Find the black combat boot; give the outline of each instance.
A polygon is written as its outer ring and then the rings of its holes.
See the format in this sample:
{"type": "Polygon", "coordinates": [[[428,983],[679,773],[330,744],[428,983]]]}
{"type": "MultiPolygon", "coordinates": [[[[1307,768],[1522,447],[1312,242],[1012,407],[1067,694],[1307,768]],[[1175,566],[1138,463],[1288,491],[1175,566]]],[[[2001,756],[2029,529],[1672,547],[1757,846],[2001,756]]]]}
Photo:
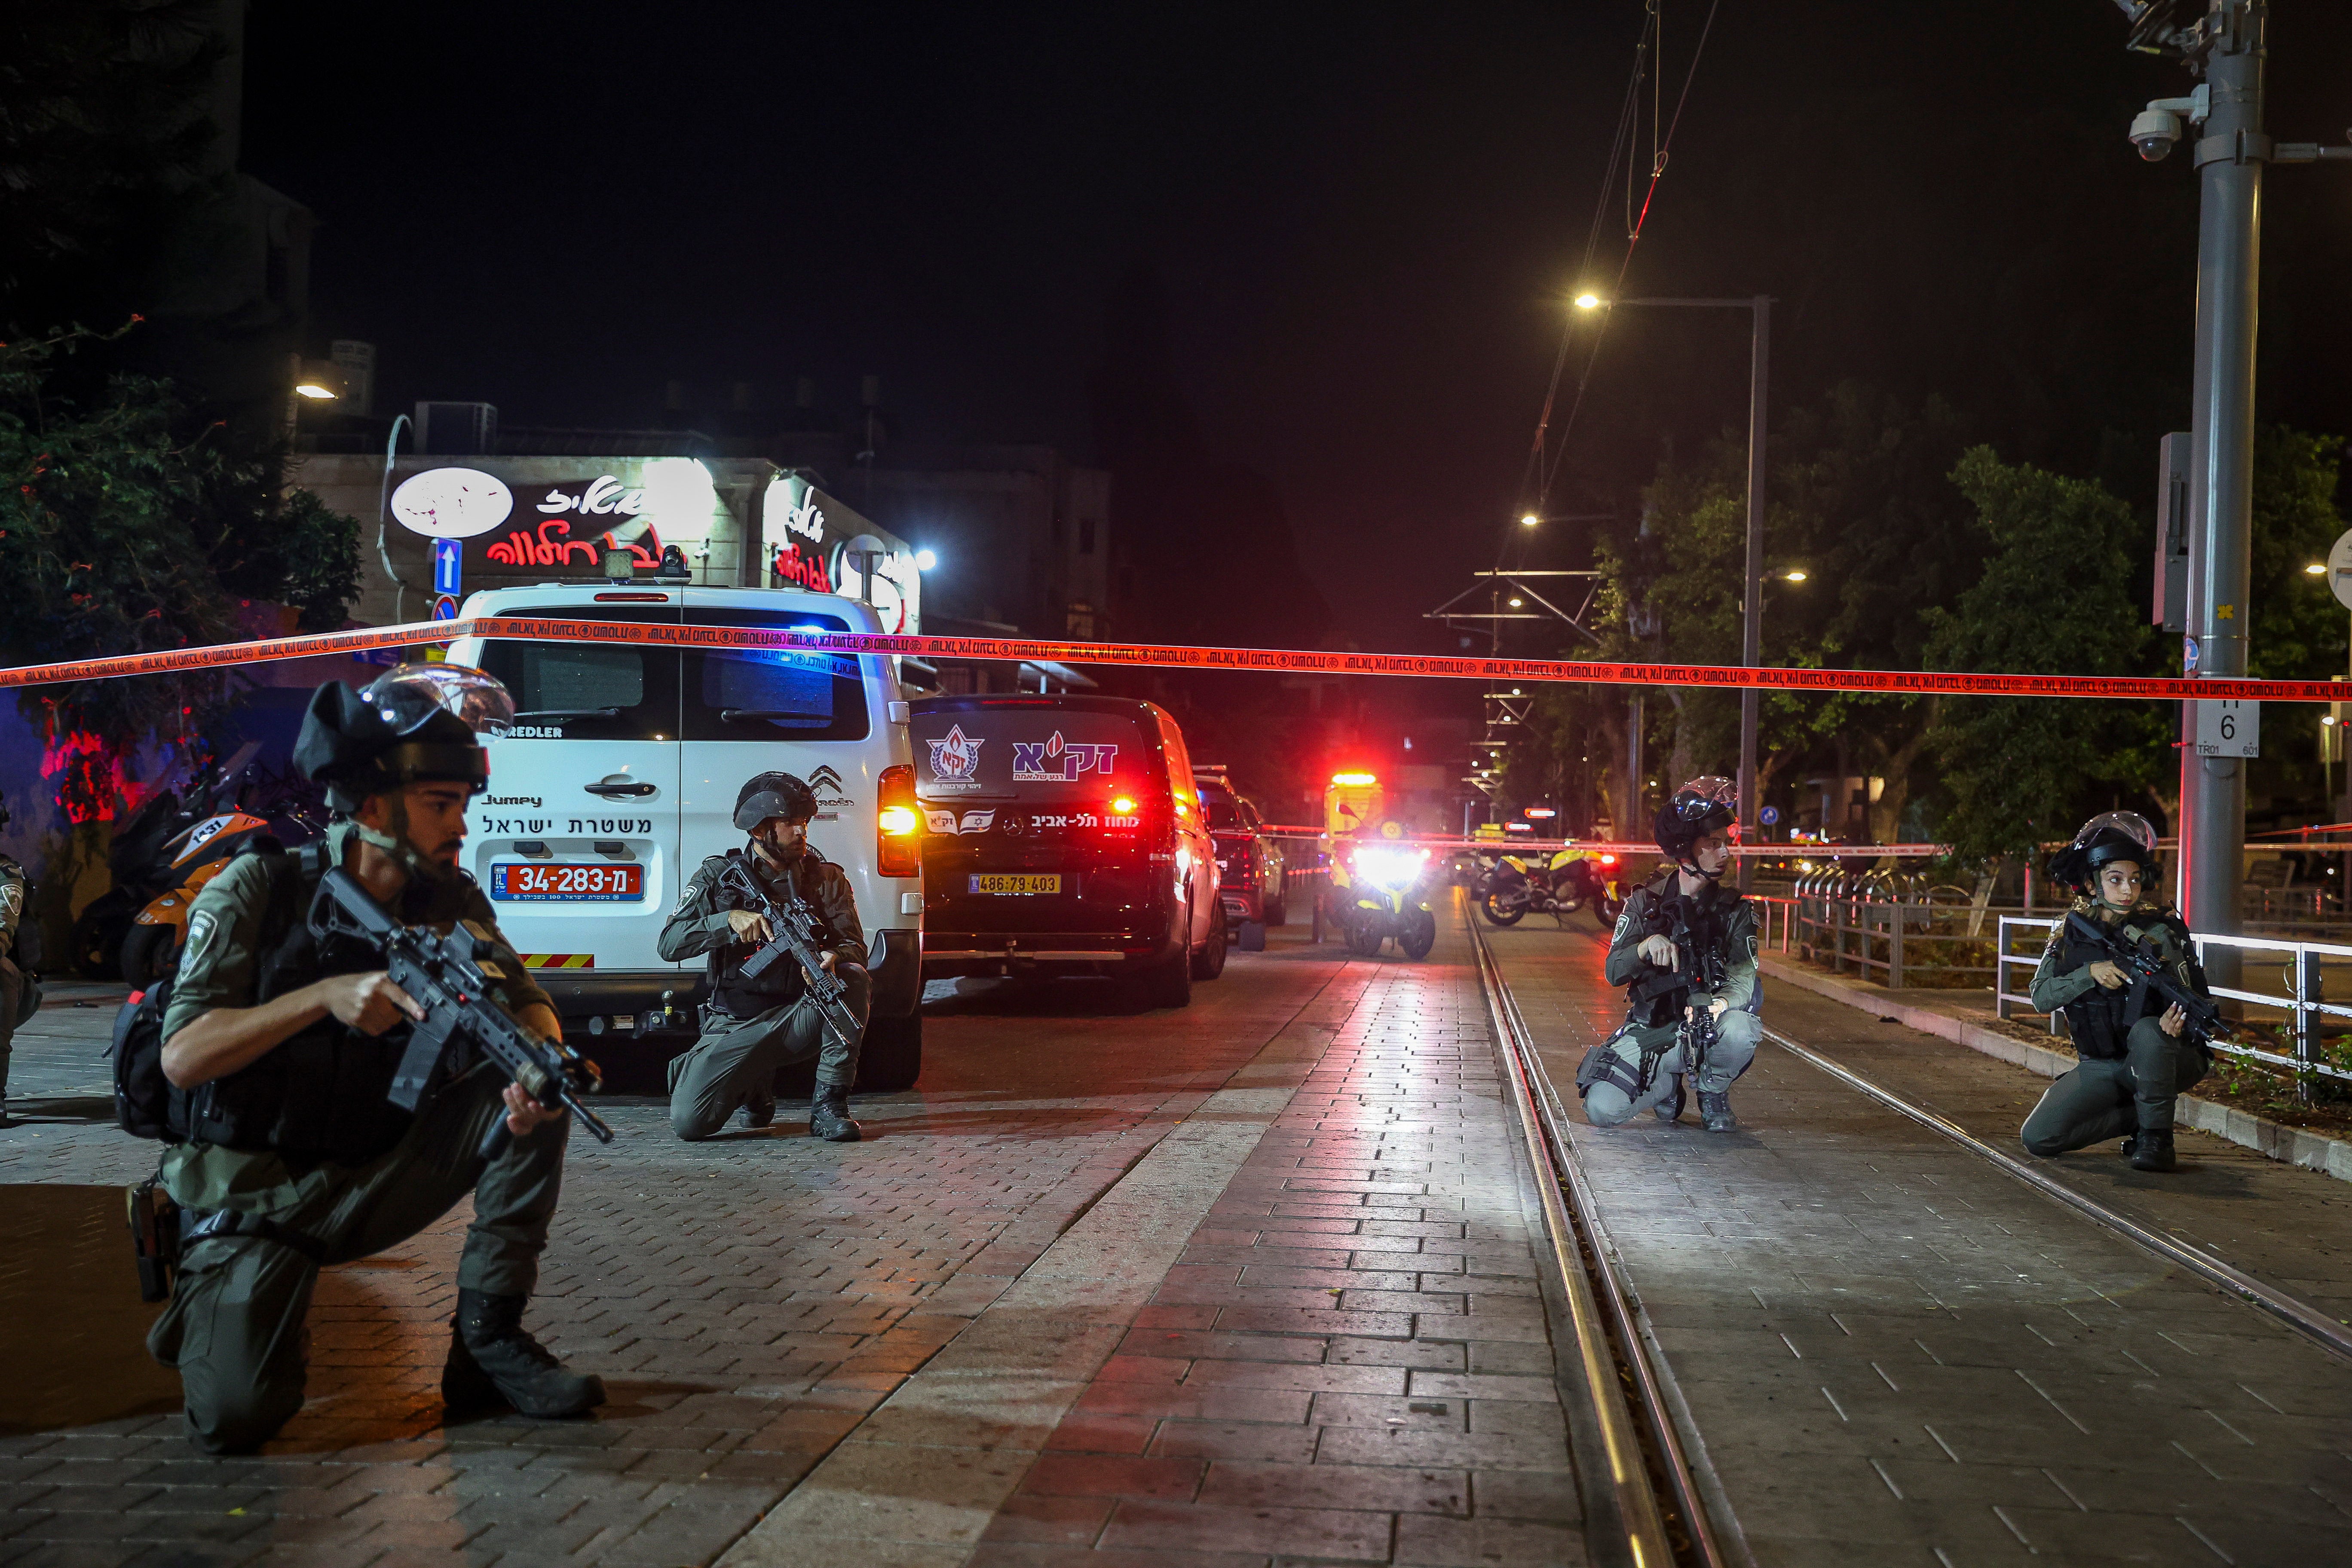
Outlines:
{"type": "Polygon", "coordinates": [[[1727,1092],[1711,1092],[1701,1089],[1697,1096],[1702,1120],[1708,1131],[1727,1131],[1738,1129],[1738,1123],[1729,1103],[1727,1092]]]}
{"type": "Polygon", "coordinates": [[[453,1415],[509,1406],[528,1416],[548,1417],[575,1416],[604,1403],[605,1392],[600,1377],[571,1373],[520,1325],[527,1297],[501,1296],[461,1287],[453,1326],[453,1340],[441,1381],[445,1405],[453,1415]]]}
{"type": "Polygon", "coordinates": [[[771,1126],[775,1120],[776,1103],[772,1086],[763,1083],[761,1087],[748,1094],[741,1108],[743,1124],[750,1129],[761,1129],[771,1126]]]}
{"type": "Polygon", "coordinates": [[[1660,1121],[1672,1122],[1677,1121],[1686,1105],[1685,1080],[1681,1075],[1675,1075],[1672,1093],[1654,1107],[1654,1114],[1660,1121]]]}
{"type": "Polygon", "coordinates": [[[847,1115],[847,1086],[820,1084],[816,1086],[810,1111],[810,1131],[812,1135],[828,1142],[844,1142],[860,1141],[862,1133],[859,1124],[847,1115]]]}
{"type": "Polygon", "coordinates": [[[2132,1140],[2130,1163],[2134,1170],[2156,1173],[2174,1173],[2178,1169],[2172,1128],[2140,1130],[2132,1140]]]}

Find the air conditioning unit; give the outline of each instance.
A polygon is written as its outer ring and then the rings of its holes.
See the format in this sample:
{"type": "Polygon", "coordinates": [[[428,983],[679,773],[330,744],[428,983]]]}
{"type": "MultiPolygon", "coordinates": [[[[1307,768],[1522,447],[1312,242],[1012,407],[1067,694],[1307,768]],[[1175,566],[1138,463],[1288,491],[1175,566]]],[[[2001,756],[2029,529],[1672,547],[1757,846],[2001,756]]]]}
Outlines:
{"type": "Polygon", "coordinates": [[[499,411],[488,403],[420,401],[415,405],[415,423],[417,452],[427,455],[488,455],[495,449],[499,411]]]}

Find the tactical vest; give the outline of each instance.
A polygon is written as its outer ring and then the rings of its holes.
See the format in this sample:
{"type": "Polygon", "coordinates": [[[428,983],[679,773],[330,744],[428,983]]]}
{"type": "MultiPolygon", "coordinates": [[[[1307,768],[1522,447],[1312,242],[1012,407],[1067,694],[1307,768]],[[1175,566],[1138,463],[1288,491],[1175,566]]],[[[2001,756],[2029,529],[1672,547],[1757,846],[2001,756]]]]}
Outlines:
{"type": "MultiPolygon", "coordinates": [[[[1719,886],[1703,891],[1697,899],[1685,899],[1679,891],[1676,870],[1669,869],[1662,879],[1642,888],[1637,926],[1643,937],[1656,933],[1672,938],[1678,923],[1686,930],[1694,951],[1718,955],[1727,969],[1730,917],[1741,900],[1738,894],[1724,899],[1719,886]]],[[[1643,1027],[1680,1022],[1693,988],[1693,975],[1686,970],[1671,971],[1650,969],[1630,983],[1627,1024],[1643,1027]]]]}
{"type": "MultiPolygon", "coordinates": [[[[806,981],[800,963],[791,957],[771,965],[757,979],[745,980],[740,967],[760,949],[732,939],[707,954],[711,993],[719,1011],[736,1018],[750,1018],[798,1000],[806,992],[806,981]]],[[[787,873],[817,921],[817,940],[821,950],[836,944],[839,939],[825,919],[818,894],[824,883],[823,869],[828,863],[810,846],[789,866],[787,873]]],[[[783,889],[764,865],[739,847],[726,852],[729,860],[747,861],[751,876],[779,905],[786,900],[783,889]]],[[[740,901],[721,892],[723,908],[740,908],[740,901]]]]}
{"type": "MultiPolygon", "coordinates": [[[[371,1038],[330,1015],[237,1071],[209,1081],[185,1098],[185,1125],[172,1128],[177,1136],[239,1150],[264,1150],[348,1165],[363,1163],[389,1151],[408,1130],[415,1117],[389,1102],[388,1091],[411,1033],[405,1022],[371,1038]]],[[[309,927],[308,911],[325,868],[326,844],[321,840],[289,852],[266,837],[242,852],[263,855],[270,863],[269,906],[260,930],[264,949],[258,968],[256,1005],[326,977],[383,970],[385,960],[372,946],[343,936],[322,944],[309,927]]]]}
{"type": "MultiPolygon", "coordinates": [[[[2131,1008],[2131,986],[2111,989],[2095,984],[2089,991],[2062,1007],[2074,1046],[2079,1057],[2095,1059],[2121,1059],[2126,1056],[2129,1031],[2142,1018],[2163,1014],[2167,1004],[2152,990],[2143,992],[2138,1008],[2131,1008]]],[[[2168,931],[2178,923],[2171,916],[2155,916],[2137,910],[2112,929],[2119,941],[2130,941],[2122,931],[2126,926],[2142,933],[2141,947],[2150,947],[2149,938],[2161,930],[2168,931]]],[[[2098,946],[2069,933],[2058,973],[2070,973],[2106,956],[2098,946]]],[[[2168,965],[2178,958],[2158,942],[2153,950],[2168,965]]],[[[2189,951],[2188,942],[2180,932],[2173,931],[2179,951],[2189,951]]],[[[2203,990],[2200,975],[2195,989],[2203,990]]]]}

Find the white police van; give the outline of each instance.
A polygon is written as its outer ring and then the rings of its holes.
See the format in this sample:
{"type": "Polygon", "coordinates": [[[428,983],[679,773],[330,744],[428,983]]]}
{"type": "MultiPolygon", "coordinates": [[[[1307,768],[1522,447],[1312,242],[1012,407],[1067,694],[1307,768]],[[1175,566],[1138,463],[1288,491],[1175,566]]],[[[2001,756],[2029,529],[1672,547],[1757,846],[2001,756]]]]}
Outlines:
{"type": "MultiPolygon", "coordinates": [[[[490,783],[469,807],[467,866],[490,899],[502,928],[562,1014],[567,1031],[594,1035],[600,1054],[634,1038],[656,1058],[674,1054],[691,1041],[694,1006],[708,991],[704,960],[667,964],[656,951],[658,932],[700,860],[745,842],[730,818],[741,784],[761,771],[785,770],[809,782],[820,803],[809,841],[848,873],[869,943],[875,1004],[862,1054],[859,1088],[883,1093],[911,1086],[920,1067],[920,820],[915,800],[907,705],[888,658],[788,650],[467,638],[450,647],[450,661],[481,668],[509,688],[518,713],[512,732],[490,745],[490,783]]],[[[805,591],[709,587],[640,580],[567,583],[475,593],[461,615],[872,633],[880,629],[872,608],[854,601],[805,591]]]]}

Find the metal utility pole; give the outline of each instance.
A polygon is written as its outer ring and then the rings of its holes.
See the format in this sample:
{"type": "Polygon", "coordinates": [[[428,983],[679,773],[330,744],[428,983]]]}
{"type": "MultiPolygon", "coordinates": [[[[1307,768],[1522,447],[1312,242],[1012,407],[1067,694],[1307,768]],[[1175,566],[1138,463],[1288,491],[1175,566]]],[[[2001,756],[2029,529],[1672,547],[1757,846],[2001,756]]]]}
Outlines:
{"type": "MultiPolygon", "coordinates": [[[[2146,161],[2160,161],[2185,134],[2190,135],[2200,197],[2192,428],[2188,479],[2189,514],[2184,673],[2199,678],[2243,676],[2248,663],[2251,484],[2262,197],[2265,165],[2352,158],[2352,148],[2276,142],[2263,130],[2268,0],[2117,0],[2131,21],[2130,47],[2181,58],[2204,82],[2190,97],[2155,100],[2132,122],[2130,138],[2146,161]]],[[[2244,839],[2244,770],[2242,757],[2200,754],[2200,714],[2206,702],[2183,704],[2179,834],[2180,906],[2193,931],[2221,934],[2238,933],[2244,839]]],[[[2234,980],[2234,955],[2217,950],[2216,982],[2234,980]]]]}
{"type": "MultiPolygon", "coordinates": [[[[2202,135],[2194,144],[2200,192],[2190,485],[2189,631],[2198,677],[2242,677],[2248,665],[2251,484],[2261,195],[2269,139],[2262,133],[2267,0],[2216,7],[2204,62],[2210,102],[2202,135]]],[[[2180,861],[2184,912],[2192,930],[2226,935],[2239,932],[2244,832],[2245,764],[2237,758],[2200,756],[2197,748],[2197,707],[2184,707],[2180,861]]]]}
{"type": "MultiPolygon", "coordinates": [[[[1759,294],[1752,302],[1751,379],[1742,662],[1748,668],[1759,667],[1766,497],[1766,464],[1770,299],[1759,294]]],[[[1760,690],[1752,687],[1742,689],[1737,784],[1741,843],[1755,843],[1759,805],[1757,791],[1760,690]]],[[[1752,890],[1755,858],[1740,857],[1738,883],[1743,893],[1752,890]]]]}

